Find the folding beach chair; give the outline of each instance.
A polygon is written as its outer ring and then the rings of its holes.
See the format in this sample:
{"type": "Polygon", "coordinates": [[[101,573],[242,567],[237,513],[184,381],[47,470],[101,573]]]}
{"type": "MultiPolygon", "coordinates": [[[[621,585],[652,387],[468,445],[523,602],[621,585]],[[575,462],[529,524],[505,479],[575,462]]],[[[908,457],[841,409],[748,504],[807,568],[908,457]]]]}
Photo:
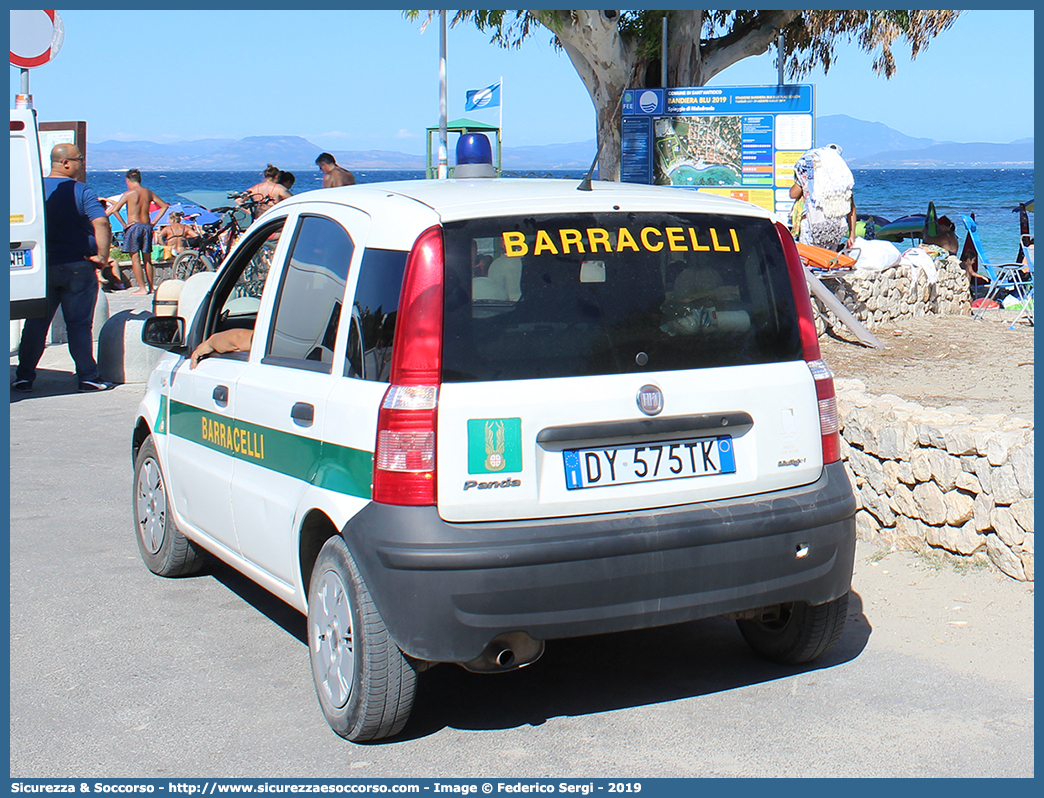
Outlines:
{"type": "Polygon", "coordinates": [[[977,255],[979,273],[984,275],[989,281],[987,292],[979,307],[973,311],[973,317],[982,318],[988,304],[992,301],[998,301],[996,297],[1003,294],[1014,294],[1025,308],[1027,293],[1032,290],[1032,270],[1018,263],[992,263],[986,255],[979,236],[975,220],[968,216],[962,214],[961,218],[970,236],[977,255]]]}
{"type": "Polygon", "coordinates": [[[1033,236],[1024,233],[1021,237],[1021,249],[1023,257],[1022,267],[1028,270],[1028,290],[1025,295],[1020,312],[1012,322],[1011,329],[1015,328],[1016,323],[1026,317],[1030,326],[1034,326],[1034,293],[1033,278],[1034,256],[1033,236]]]}

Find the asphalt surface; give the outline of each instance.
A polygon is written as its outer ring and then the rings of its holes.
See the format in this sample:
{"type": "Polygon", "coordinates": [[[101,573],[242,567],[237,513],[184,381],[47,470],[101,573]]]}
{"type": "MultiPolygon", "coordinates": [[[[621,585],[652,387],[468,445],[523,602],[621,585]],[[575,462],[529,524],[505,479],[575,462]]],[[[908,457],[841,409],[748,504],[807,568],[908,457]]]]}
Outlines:
{"type": "Polygon", "coordinates": [[[731,622],[715,619],[670,628],[549,643],[542,661],[508,675],[480,676],[443,664],[421,675],[414,712],[402,736],[390,742],[354,746],[329,731],[313,694],[302,616],[221,563],[202,576],[171,581],[150,574],[139,558],[132,529],[130,435],[143,385],[124,385],[103,394],[78,394],[65,346],[48,348],[34,394],[11,396],[10,776],[53,778],[180,777],[693,777],[697,776],[890,777],[1024,777],[1033,776],[1033,589],[984,570],[925,569],[907,553],[884,557],[860,543],[846,631],[837,649],[810,668],[781,668],[754,657],[731,622]],[[970,622],[948,620],[961,599],[977,611],[970,622]]]}

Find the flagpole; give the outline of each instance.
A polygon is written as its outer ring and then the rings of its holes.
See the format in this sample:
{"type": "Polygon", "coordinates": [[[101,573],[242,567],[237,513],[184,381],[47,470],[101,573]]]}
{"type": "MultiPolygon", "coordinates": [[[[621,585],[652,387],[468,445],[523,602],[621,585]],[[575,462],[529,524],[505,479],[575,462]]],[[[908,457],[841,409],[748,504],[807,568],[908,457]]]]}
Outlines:
{"type": "Polygon", "coordinates": [[[440,132],[438,162],[438,179],[448,179],[447,109],[447,55],[446,10],[440,10],[440,132]]]}
{"type": "Polygon", "coordinates": [[[503,139],[503,117],[504,95],[503,76],[500,76],[500,97],[499,110],[498,133],[499,138],[498,147],[498,167],[501,166],[503,139]]]}

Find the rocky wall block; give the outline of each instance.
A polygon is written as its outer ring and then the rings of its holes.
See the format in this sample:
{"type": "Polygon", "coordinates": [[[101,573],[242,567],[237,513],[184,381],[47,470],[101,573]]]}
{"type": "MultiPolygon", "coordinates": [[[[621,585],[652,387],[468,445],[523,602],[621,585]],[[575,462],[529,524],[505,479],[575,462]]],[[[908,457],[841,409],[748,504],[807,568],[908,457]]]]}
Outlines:
{"type": "Polygon", "coordinates": [[[838,380],[837,390],[843,454],[857,498],[857,533],[862,539],[946,552],[953,556],[987,560],[1012,578],[1032,580],[1034,573],[1033,424],[1021,418],[999,415],[977,418],[961,407],[925,408],[891,395],[869,396],[859,380],[838,380]]]}
{"type": "MultiPolygon", "coordinates": [[[[821,281],[842,304],[863,324],[869,328],[916,316],[945,314],[952,315],[969,315],[971,311],[967,273],[955,256],[935,260],[937,274],[935,283],[929,283],[925,275],[919,273],[914,283],[912,271],[902,263],[878,272],[857,269],[852,272],[821,276],[821,281]]],[[[846,327],[814,296],[812,303],[816,319],[817,332],[821,335],[829,331],[846,338],[846,327]]]]}

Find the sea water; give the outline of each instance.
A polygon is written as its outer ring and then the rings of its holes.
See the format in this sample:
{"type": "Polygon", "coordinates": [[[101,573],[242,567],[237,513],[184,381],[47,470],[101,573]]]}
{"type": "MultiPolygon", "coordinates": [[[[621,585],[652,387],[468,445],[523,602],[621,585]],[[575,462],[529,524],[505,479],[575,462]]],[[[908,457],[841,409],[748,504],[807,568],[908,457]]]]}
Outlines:
{"type": "MultiPolygon", "coordinates": [[[[1019,251],[1019,223],[1018,204],[1034,199],[1034,169],[911,169],[907,170],[854,170],[856,203],[859,212],[877,215],[892,221],[907,215],[925,213],[929,202],[934,202],[938,215],[948,216],[955,224],[962,248],[966,232],[959,216],[974,213],[987,256],[992,261],[1002,262],[1013,259],[1019,251]]],[[[143,172],[143,183],[168,202],[179,201],[180,192],[202,190],[226,192],[243,190],[261,181],[264,177],[257,171],[191,172],[157,170],[143,172]]],[[[126,190],[122,172],[88,172],[88,184],[102,196],[112,196],[126,190]]],[[[424,179],[424,170],[396,171],[354,171],[358,183],[398,180],[424,179]]],[[[317,170],[296,173],[295,194],[321,187],[321,174],[317,170]]],[[[582,170],[529,173],[525,176],[548,176],[579,181],[583,176],[582,170]]],[[[910,245],[908,240],[900,249],[910,245]]]]}

